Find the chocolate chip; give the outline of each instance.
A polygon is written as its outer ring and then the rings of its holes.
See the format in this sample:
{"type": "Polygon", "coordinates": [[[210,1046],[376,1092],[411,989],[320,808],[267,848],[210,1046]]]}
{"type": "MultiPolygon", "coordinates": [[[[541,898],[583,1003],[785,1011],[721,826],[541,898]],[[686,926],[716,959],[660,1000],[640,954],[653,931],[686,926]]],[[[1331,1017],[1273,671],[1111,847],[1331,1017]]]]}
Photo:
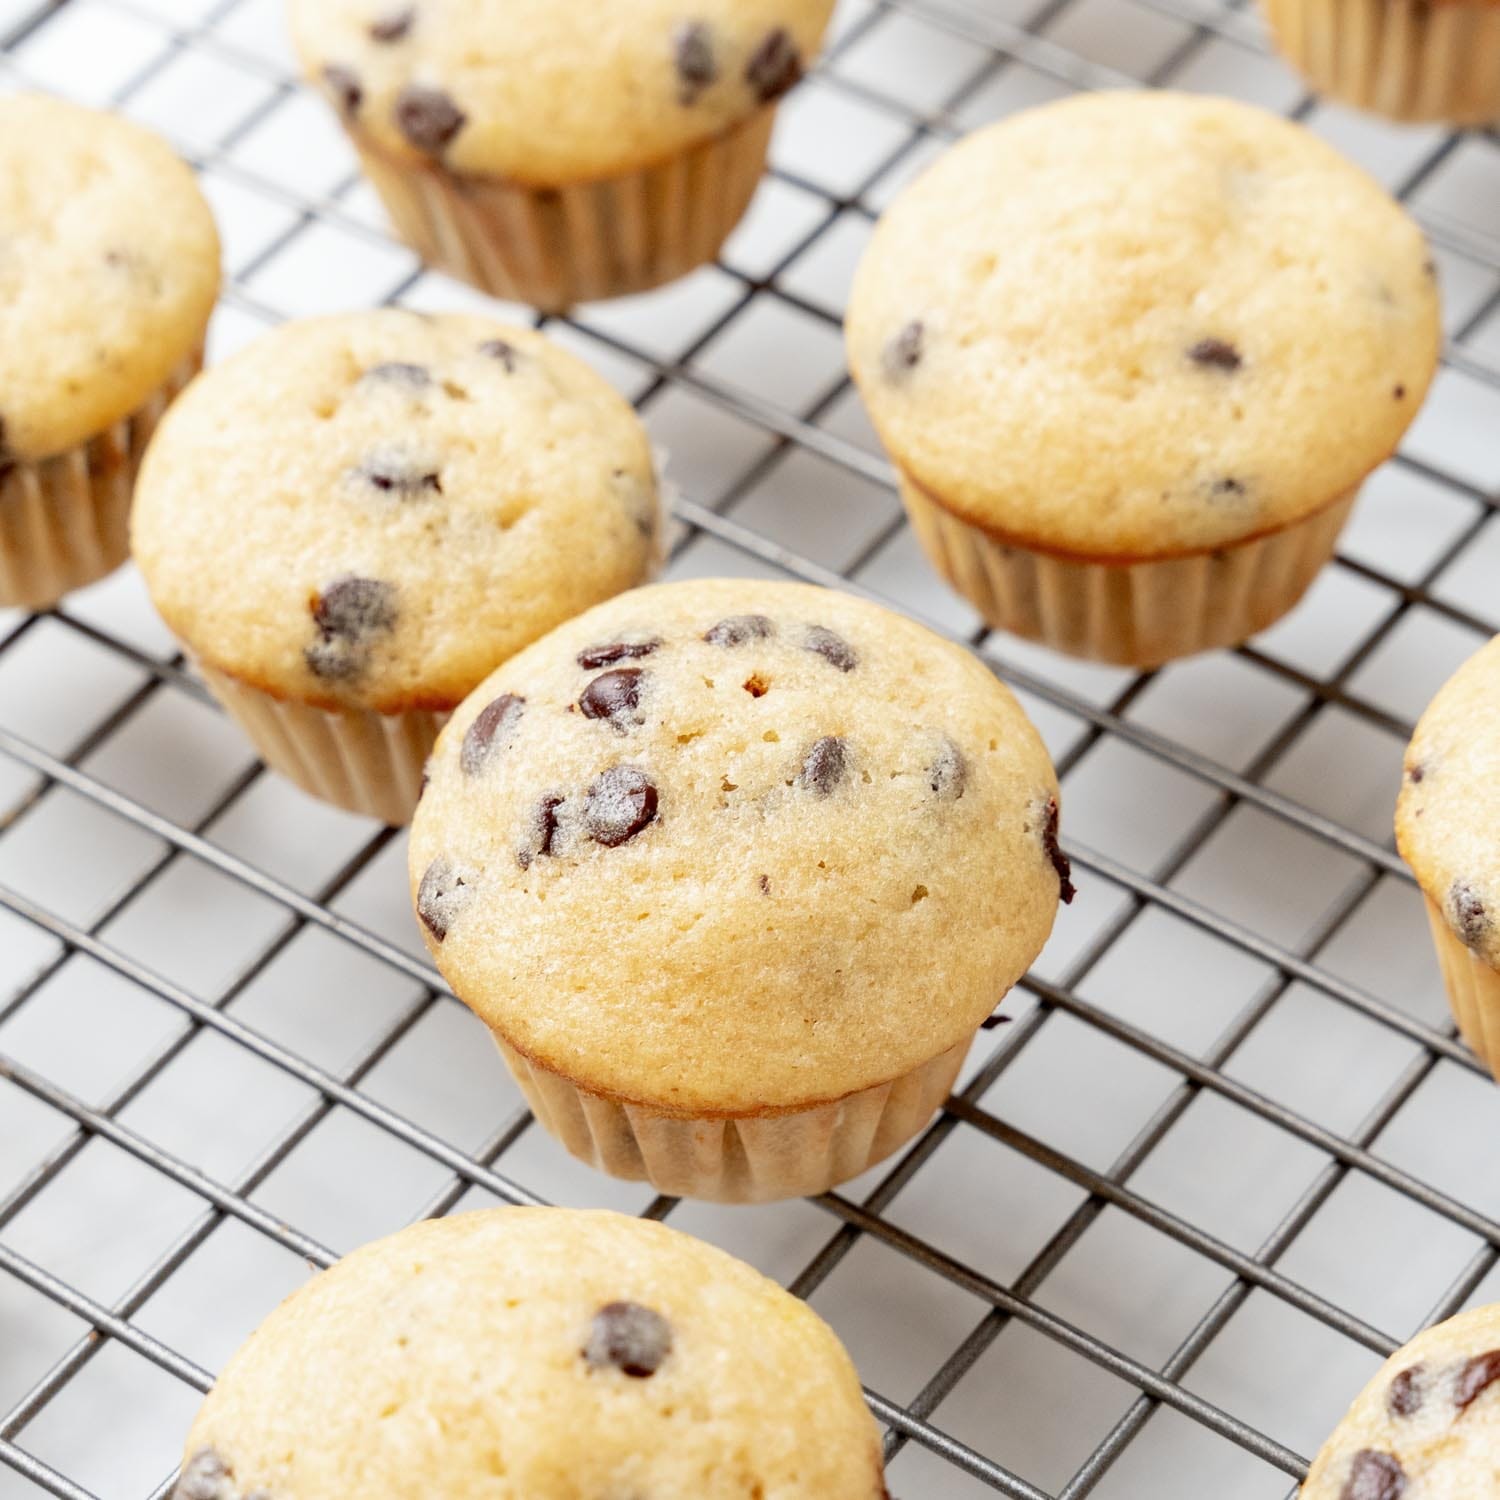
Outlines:
{"type": "Polygon", "coordinates": [[[1010,1024],[1014,1018],[1008,1014],[995,1013],[986,1018],[980,1025],[980,1030],[993,1030],[1002,1025],[1010,1024]]]}
{"type": "Polygon", "coordinates": [[[1492,1350],[1473,1357],[1466,1362],[1460,1371],[1454,1390],[1454,1401],[1457,1411],[1462,1412],[1500,1377],[1500,1350],[1492,1350]]]}
{"type": "Polygon", "coordinates": [[[4,479],[16,466],[16,458],[6,444],[6,427],[4,418],[0,416],[0,480],[4,479]]]}
{"type": "Polygon", "coordinates": [[[705,23],[694,21],[679,25],[673,37],[674,64],[679,81],[678,99],[683,106],[691,106],[718,79],[719,73],[710,29],[705,23]]]}
{"type": "Polygon", "coordinates": [[[460,767],[463,774],[472,778],[480,774],[517,725],[524,711],[525,700],[517,695],[506,693],[490,702],[471,723],[465,734],[460,751],[460,767]]]}
{"type": "Polygon", "coordinates": [[[1424,780],[1426,773],[1426,767],[1422,764],[1416,764],[1406,769],[1406,774],[1409,780],[1414,784],[1419,784],[1424,780]]]}
{"type": "Polygon", "coordinates": [[[769,639],[775,635],[774,623],[764,615],[752,614],[725,618],[709,629],[702,638],[707,643],[726,648],[738,647],[754,640],[769,639]]]}
{"type": "Polygon", "coordinates": [[[1411,1416],[1421,1408],[1425,1397],[1422,1384],[1425,1368],[1421,1363],[1400,1371],[1394,1378],[1387,1393],[1387,1406],[1392,1415],[1403,1418],[1411,1416]]]}
{"type": "Polygon", "coordinates": [[[508,373],[515,373],[518,361],[518,353],[515,346],[503,339],[498,338],[485,341],[478,345],[479,352],[498,361],[508,373]]]}
{"type": "Polygon", "coordinates": [[[746,80],[761,103],[768,103],[787,93],[803,77],[803,63],[800,51],[790,33],[784,28],[777,28],[767,35],[752,55],[746,69],[746,80]]]}
{"type": "Polygon", "coordinates": [[[857,658],[851,646],[839,636],[822,626],[812,626],[808,630],[803,642],[803,648],[821,656],[842,672],[851,672],[857,664],[857,658]]]}
{"type": "Polygon", "coordinates": [[[588,1338],[581,1352],[588,1364],[596,1368],[614,1368],[633,1378],[646,1378],[654,1375],[671,1353],[673,1345],[672,1327],[660,1313],[639,1304],[621,1301],[606,1304],[594,1315],[588,1338]]]}
{"type": "Polygon", "coordinates": [[[1243,363],[1242,355],[1233,344],[1220,338],[1208,337],[1197,342],[1188,349],[1188,357],[1196,364],[1230,373],[1239,370],[1243,363]]]}
{"type": "Polygon", "coordinates": [[[886,378],[891,381],[898,381],[915,369],[923,357],[925,340],[925,325],[919,320],[913,320],[905,325],[886,345],[883,354],[883,365],[886,378]]]}
{"type": "Polygon", "coordinates": [[[567,800],[561,793],[548,793],[541,798],[534,812],[527,844],[518,849],[516,854],[517,862],[522,870],[527,870],[537,857],[553,855],[555,839],[559,829],[558,810],[567,800]]]}
{"type": "Polygon", "coordinates": [[[1340,1493],[1340,1500],[1399,1500],[1406,1488],[1406,1476],[1399,1462],[1390,1455],[1365,1448],[1354,1455],[1348,1479],[1340,1493]]]}
{"type": "Polygon", "coordinates": [[[658,808],[657,788],[646,775],[635,767],[619,766],[602,773],[588,790],[584,810],[584,825],[590,837],[604,847],[615,848],[633,838],[654,821],[658,808]]]}
{"type": "Polygon", "coordinates": [[[416,905],[419,917],[440,944],[445,940],[452,926],[473,894],[472,888],[461,873],[445,858],[439,857],[430,864],[419,882],[416,905]]]}
{"type": "Polygon", "coordinates": [[[962,797],[966,786],[968,767],[966,759],[957,745],[945,736],[943,746],[927,770],[930,790],[941,800],[957,800],[962,797]]]}
{"type": "Polygon", "coordinates": [[[393,361],[380,364],[367,369],[361,377],[361,381],[399,386],[415,391],[424,389],[432,383],[430,373],[425,366],[413,363],[393,361]]]}
{"type": "Polygon", "coordinates": [[[312,602],[312,615],[319,639],[303,653],[307,666],[315,675],[330,680],[345,680],[358,676],[366,669],[374,637],[393,630],[398,617],[395,586],[383,581],[347,576],[330,583],[312,602]]]}
{"type": "Polygon", "coordinates": [[[1247,494],[1247,485],[1242,481],[1233,477],[1222,477],[1212,481],[1209,490],[1210,496],[1214,498],[1223,498],[1231,496],[1242,497],[1247,494]]]}
{"type": "Polygon", "coordinates": [[[799,775],[799,784],[821,798],[831,795],[843,778],[847,767],[845,743],[840,737],[826,736],[816,741],[804,756],[799,775]]]}
{"type": "Polygon", "coordinates": [[[639,704],[643,670],[639,668],[620,668],[602,674],[587,685],[579,699],[579,708],[587,719],[609,721],[618,732],[625,733],[631,725],[643,722],[636,714],[639,704]]]}
{"type": "Polygon", "coordinates": [[[1402,384],[1398,384],[1393,387],[1392,394],[1394,400],[1401,401],[1405,399],[1406,393],[1406,387],[1402,384]]]}
{"type": "Polygon", "coordinates": [[[416,16],[413,8],[402,11],[394,12],[383,18],[371,23],[368,29],[370,37],[376,42],[388,44],[402,40],[409,32],[416,16]]]}
{"type": "Polygon", "coordinates": [[[639,642],[628,642],[620,641],[588,648],[578,654],[577,659],[579,666],[587,670],[594,670],[623,660],[644,658],[655,652],[663,644],[659,637],[639,642]]]}
{"type": "Polygon", "coordinates": [[[758,878],[758,885],[762,894],[768,896],[771,894],[771,889],[769,876],[765,874],[761,874],[758,878]]]}
{"type": "Polygon", "coordinates": [[[1076,894],[1076,889],[1071,880],[1071,862],[1060,848],[1058,837],[1060,816],[1058,804],[1056,798],[1048,798],[1043,829],[1043,849],[1059,878],[1060,888],[1060,900],[1065,904],[1071,904],[1076,894]]]}
{"type": "Polygon", "coordinates": [[[357,477],[380,493],[394,495],[402,499],[409,499],[429,493],[443,493],[440,474],[428,463],[394,451],[373,453],[355,472],[357,477]]]}
{"type": "Polygon", "coordinates": [[[1453,924],[1462,941],[1470,948],[1475,948],[1483,942],[1493,922],[1481,897],[1466,881],[1455,881],[1449,892],[1449,908],[1453,924]]]}
{"type": "Polygon", "coordinates": [[[236,1500],[232,1479],[232,1469],[212,1448],[205,1448],[196,1453],[184,1467],[173,1493],[172,1500],[236,1500]]]}
{"type": "Polygon", "coordinates": [[[467,117],[447,94],[437,89],[410,84],[398,95],[395,105],[395,121],[403,136],[418,150],[432,154],[440,153],[467,123],[467,117]]]}
{"type": "Polygon", "coordinates": [[[363,101],[363,88],[359,77],[349,68],[339,65],[326,65],[321,72],[325,83],[342,113],[350,118],[356,115],[363,101]]]}

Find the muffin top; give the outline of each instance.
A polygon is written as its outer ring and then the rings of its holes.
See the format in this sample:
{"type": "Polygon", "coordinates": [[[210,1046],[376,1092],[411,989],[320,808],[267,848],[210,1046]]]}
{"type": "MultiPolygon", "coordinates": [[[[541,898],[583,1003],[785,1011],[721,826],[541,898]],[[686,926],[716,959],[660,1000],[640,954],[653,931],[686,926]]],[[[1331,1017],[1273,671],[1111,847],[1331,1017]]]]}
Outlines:
{"type": "Polygon", "coordinates": [[[0,466],[58,455],[104,430],[139,408],[200,345],[220,286],[219,241],[209,209],[190,171],[158,136],[118,118],[38,95],[0,97],[0,466]]]}
{"type": "Polygon", "coordinates": [[[390,155],[409,161],[440,160],[453,171],[546,186],[596,180],[648,167],[727,131],[785,93],[798,81],[818,50],[834,0],[549,0],[292,0],[293,36],[304,66],[359,134],[390,155]]]}
{"type": "Polygon", "coordinates": [[[1403,783],[1397,806],[1396,831],[1399,849],[1426,893],[1440,906],[1454,935],[1488,964],[1500,969],[1500,640],[1499,636],[1473,655],[1440,690],[1421,717],[1405,755],[1403,783]]]}
{"type": "Polygon", "coordinates": [[[880,1444],[852,1365],[832,1331],[804,1304],[730,1255],[654,1222],[601,1212],[504,1208],[425,1222],[357,1251],[283,1302],[226,1367],[193,1424],[176,1500],[352,1500],[567,1500],[642,1497],[666,1500],[881,1500],[880,1444]]]}
{"type": "Polygon", "coordinates": [[[1067,872],[1056,843],[1057,784],[1045,749],[1013,697],[976,658],[906,619],[846,595],[785,583],[718,579],[635,590],[568,623],[494,673],[459,709],[436,744],[409,845],[415,901],[431,951],[458,995],[522,1054],[598,1094],[692,1115],[751,1115],[821,1103],[896,1077],[966,1039],[1043,947],[1067,872]]]}
{"type": "Polygon", "coordinates": [[[327,707],[350,706],[385,712],[450,709],[499,663],[564,619],[646,577],[655,560],[658,503],[650,443],[630,406],[598,375],[536,334],[469,316],[429,316],[389,309],[286,325],[198,379],[167,414],[145,458],[135,501],[131,543],[154,600],[172,630],[206,663],[279,697],[327,707]]]}
{"type": "Polygon", "coordinates": [[[1500,1429],[1500,1305],[1471,1309],[1421,1333],[1389,1359],[1357,1398],[1316,1459],[1301,1494],[1301,1500],[1465,1500],[1478,1500],[1495,1492],[1500,1429]]]}
{"type": "Polygon", "coordinates": [[[1432,264],[1419,228],[1377,183],[1301,126],[1240,103],[1173,93],[1087,94],[1023,113],[972,135],[939,159],[885,214],[857,274],[847,325],[852,369],[885,445],[910,479],[959,516],[1005,541],[1077,558],[1132,559],[1202,552],[1288,526],[1341,497],[1392,451],[1425,396],[1440,349],[1439,309],[1432,264]]]}

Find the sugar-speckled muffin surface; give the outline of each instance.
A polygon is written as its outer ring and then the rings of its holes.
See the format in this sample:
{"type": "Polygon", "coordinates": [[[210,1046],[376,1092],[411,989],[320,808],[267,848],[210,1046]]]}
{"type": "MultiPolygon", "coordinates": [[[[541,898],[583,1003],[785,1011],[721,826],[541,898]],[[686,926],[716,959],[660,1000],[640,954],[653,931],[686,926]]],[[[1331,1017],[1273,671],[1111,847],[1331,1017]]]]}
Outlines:
{"type": "Polygon", "coordinates": [[[200,344],[220,285],[219,242],[211,213],[190,171],[160,138],[124,120],[41,95],[0,97],[0,460],[36,460],[63,452],[130,414],[158,389],[200,344]]]}
{"type": "Polygon", "coordinates": [[[790,89],[816,55],[834,0],[568,0],[293,0],[293,32],[304,67],[350,123],[387,152],[407,160],[440,158],[451,170],[545,186],[609,177],[641,169],[731,128],[790,89]]]}
{"type": "Polygon", "coordinates": [[[1500,1305],[1469,1310],[1424,1331],[1391,1357],[1357,1398],[1316,1459],[1301,1494],[1301,1500],[1486,1500],[1500,1491],[1500,1305]]]}
{"type": "Polygon", "coordinates": [[[966,1040],[1042,948],[1058,907],[1057,784],[1045,749],[1013,697],[976,658],[901,617],[846,595],[790,584],[714,579],[635,590],[567,624],[496,672],[459,708],[437,744],[411,836],[412,890],[435,959],[459,996],[519,1052],[591,1092],[689,1115],[742,1115],[808,1106],[893,1079],[966,1040]]]}
{"type": "Polygon", "coordinates": [[[382,712],[451,709],[493,667],[567,617],[643,580],[654,564],[658,511],[653,459],[645,433],[630,407],[594,372],[538,335],[475,317],[383,310],[286,325],[199,379],[168,414],[143,466],[133,523],[133,547],[155,602],[169,625],[206,663],[279,698],[382,712]]]}
{"type": "Polygon", "coordinates": [[[1422,716],[1405,755],[1403,785],[1398,804],[1396,828],[1399,848],[1424,890],[1439,907],[1455,937],[1490,966],[1500,970],[1500,640],[1496,638],[1469,659],[1442,688],[1422,716]]]}
{"type": "Polygon", "coordinates": [[[853,1367],[832,1332],[810,1309],[754,1270],[716,1249],[653,1222],[608,1213],[506,1208],[423,1223],[353,1253],[281,1305],[225,1369],[192,1428],[178,1500],[352,1500],[580,1500],[882,1500],[880,1446],[853,1367]]]}
{"type": "Polygon", "coordinates": [[[847,326],[852,368],[886,447],[909,477],[947,509],[1000,539],[1044,551],[1116,561],[1205,551],[1291,525],[1345,495],[1391,452],[1424,398],[1440,348],[1438,301],[1428,252],[1418,227],[1375,181],[1301,126],[1230,100],[1148,92],[1085,95],[1026,112],[974,134],[939,159],[886,213],[858,273],[847,326]]]}

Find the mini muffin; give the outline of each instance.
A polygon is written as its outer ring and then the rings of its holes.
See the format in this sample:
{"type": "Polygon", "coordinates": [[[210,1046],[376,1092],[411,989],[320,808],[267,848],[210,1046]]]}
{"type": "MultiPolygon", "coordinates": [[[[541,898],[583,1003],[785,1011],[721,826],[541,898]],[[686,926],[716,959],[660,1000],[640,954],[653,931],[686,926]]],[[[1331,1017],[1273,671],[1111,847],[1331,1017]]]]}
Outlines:
{"type": "Polygon", "coordinates": [[[655,287],[712,260],[748,205],[762,174],[777,100],[798,82],[819,46],[834,0],[420,0],[292,0],[293,35],[305,70],[335,106],[398,231],[427,262],[500,296],[551,310],[655,287]]]}
{"type": "Polygon", "coordinates": [[[851,1362],[832,1331],[804,1304],[730,1255],[657,1223],[610,1213],[503,1208],[425,1222],[357,1251],[283,1302],[228,1364],[194,1422],[174,1500],[349,1500],[353,1498],[466,1500],[883,1500],[879,1437],[851,1362]]]}
{"type": "Polygon", "coordinates": [[[166,406],[201,366],[203,340],[220,283],[219,242],[211,213],[191,173],[158,137],[122,120],[40,95],[0,97],[0,606],[43,607],[113,571],[127,556],[128,517],[140,456],[166,406]]]}
{"type": "Polygon", "coordinates": [[[908,1140],[943,1102],[977,1028],[1040,951],[1069,882],[1057,841],[1057,783],[1044,747],[1013,697],[976,658],[904,618],[845,595],[793,584],[724,579],[638,589],[571,622],[508,663],[463,704],[438,741],[410,841],[413,900],[432,954],[457,994],[486,1022],[538,1117],[574,1154],[619,1177],[647,1179],[663,1192],[748,1202],[818,1192],[860,1173],[908,1140]]]}
{"type": "Polygon", "coordinates": [[[1500,1490],[1500,1335],[1500,1305],[1474,1308],[1424,1331],[1391,1357],[1357,1398],[1315,1460],[1301,1493],[1301,1500],[1480,1500],[1500,1490]]]}
{"type": "Polygon", "coordinates": [[[1500,638],[1496,638],[1465,663],[1438,693],[1421,718],[1406,753],[1396,820],[1397,843],[1424,895],[1446,988],[1463,1038],[1500,1079],[1500,638]]]}
{"type": "Polygon", "coordinates": [[[563,620],[648,576],[657,557],[658,501],[651,449],[633,410],[598,375],[539,336],[479,318],[382,310],[285,325],[194,383],[163,423],[143,466],[132,533],[135,554],[159,611],[268,764],[319,797],[391,823],[406,822],[416,801],[424,759],[446,715],[496,666],[563,620]]]}
{"type": "Polygon", "coordinates": [[[1400,120],[1479,125],[1500,118],[1500,5],[1494,0],[1264,0],[1264,11],[1274,42],[1288,62],[1303,74],[1312,87],[1336,100],[1400,120]]]}
{"type": "Polygon", "coordinates": [[[934,563],[993,625],[1081,656],[1144,667],[1245,639],[1291,609],[1330,554],[1364,477],[1391,453],[1423,400],[1439,357],[1440,327],[1433,269],[1420,230],[1375,182],[1299,125],[1232,101],[1147,92],[1081,96],[1017,115],[966,139],[932,166],[887,212],[858,271],[847,323],[853,373],[894,464],[913,525],[934,563]]]}

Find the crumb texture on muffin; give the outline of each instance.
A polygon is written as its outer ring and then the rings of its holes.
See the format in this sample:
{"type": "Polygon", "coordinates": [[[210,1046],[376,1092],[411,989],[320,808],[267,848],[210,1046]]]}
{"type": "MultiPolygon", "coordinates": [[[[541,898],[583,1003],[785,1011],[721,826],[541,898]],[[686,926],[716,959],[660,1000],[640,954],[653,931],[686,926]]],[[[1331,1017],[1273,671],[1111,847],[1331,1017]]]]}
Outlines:
{"type": "Polygon", "coordinates": [[[1404,758],[1403,780],[1397,808],[1396,829],[1399,850],[1459,941],[1487,963],[1500,970],[1500,640],[1498,636],[1469,659],[1439,691],[1420,719],[1404,758]]]}
{"type": "Polygon", "coordinates": [[[823,1320],[776,1284],[722,1251],[650,1221],[610,1213],[504,1208],[425,1222],[357,1251],[284,1302],[225,1368],[191,1430],[176,1500],[350,1500],[351,1495],[403,1500],[570,1500],[636,1496],[670,1500],[882,1500],[879,1438],[848,1356],[823,1320]]]}
{"type": "Polygon", "coordinates": [[[168,414],[143,466],[133,523],[133,547],[155,602],[169,625],[206,663],[281,698],[384,712],[451,709],[494,666],[562,620],[647,577],[655,559],[659,521],[654,464],[646,434],[628,404],[597,374],[535,333],[468,316],[383,310],[286,325],[199,379],[168,414]]]}
{"type": "Polygon", "coordinates": [[[570,622],[502,667],[461,706],[438,741],[411,838],[414,901],[438,963],[460,997],[522,1054],[593,1092],[685,1114],[746,1114],[807,1106],[891,1080],[966,1040],[1044,945],[1068,868],[1057,846],[1057,784],[1045,748],[1013,697],[976,658],[906,619],[847,595],[786,583],[715,579],[635,590],[570,622]]]}
{"type": "Polygon", "coordinates": [[[454,171],[544,186],[594,180],[642,169],[724,132],[789,91],[815,59],[834,0],[504,0],[294,0],[291,25],[303,66],[353,129],[388,153],[408,161],[436,160],[454,171]]]}
{"type": "Polygon", "coordinates": [[[1223,99],[1148,92],[1085,95],[1026,112],[974,134],[944,155],[886,211],[857,275],[847,327],[852,369],[885,445],[909,479],[954,513],[1007,542],[1081,558],[1120,560],[1198,553],[1285,527],[1342,498],[1391,452],[1425,396],[1441,345],[1437,293],[1422,232],[1381,186],[1307,130],[1261,110],[1223,99]]]}
{"type": "Polygon", "coordinates": [[[64,452],[138,410],[199,347],[220,286],[219,243],[213,218],[192,174],[159,137],[125,120],[47,97],[25,94],[0,99],[0,471],[13,462],[45,459],[64,452]]]}

